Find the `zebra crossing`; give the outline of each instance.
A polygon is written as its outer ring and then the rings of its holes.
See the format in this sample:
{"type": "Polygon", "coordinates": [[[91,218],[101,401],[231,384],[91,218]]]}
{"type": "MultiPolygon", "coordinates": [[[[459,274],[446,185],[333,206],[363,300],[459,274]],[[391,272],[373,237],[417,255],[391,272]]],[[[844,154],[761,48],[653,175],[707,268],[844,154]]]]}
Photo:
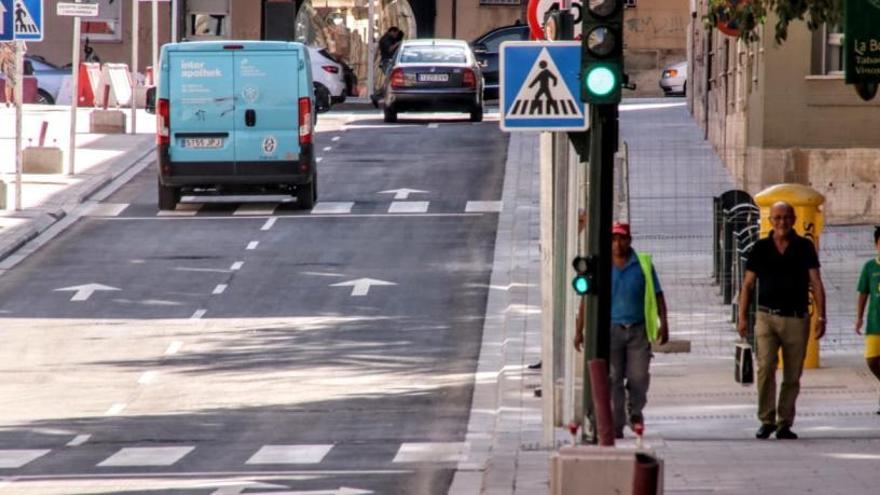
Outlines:
{"type": "MultiPolygon", "coordinates": [[[[54,456],[70,455],[80,449],[92,447],[88,452],[94,456],[91,463],[97,469],[105,468],[172,467],[196,456],[210,456],[219,449],[217,445],[204,446],[190,445],[156,446],[136,446],[120,447],[110,450],[85,442],[74,448],[68,446],[51,449],[0,449],[0,474],[6,474],[11,470],[23,468],[54,456]]],[[[242,455],[240,468],[249,466],[319,465],[324,462],[334,449],[345,449],[350,452],[355,447],[348,445],[326,444],[268,444],[257,447],[252,453],[242,455]]],[[[377,465],[386,464],[398,465],[428,463],[433,464],[456,464],[468,454],[469,446],[467,442],[402,442],[392,456],[372,452],[368,455],[377,465]]],[[[385,451],[383,447],[376,451],[385,451]]],[[[360,446],[367,449],[371,446],[360,446]]]]}
{"type": "Polygon", "coordinates": [[[100,203],[95,205],[85,215],[92,217],[114,217],[137,216],[178,217],[213,216],[254,217],[306,215],[316,216],[327,215],[381,214],[396,215],[419,214],[455,214],[500,213],[502,209],[501,201],[486,201],[478,200],[465,202],[445,201],[420,201],[395,200],[382,202],[368,201],[329,201],[316,203],[311,211],[300,211],[293,202],[246,202],[242,203],[228,202],[182,203],[174,210],[169,211],[157,210],[154,205],[131,203],[100,203]]]}

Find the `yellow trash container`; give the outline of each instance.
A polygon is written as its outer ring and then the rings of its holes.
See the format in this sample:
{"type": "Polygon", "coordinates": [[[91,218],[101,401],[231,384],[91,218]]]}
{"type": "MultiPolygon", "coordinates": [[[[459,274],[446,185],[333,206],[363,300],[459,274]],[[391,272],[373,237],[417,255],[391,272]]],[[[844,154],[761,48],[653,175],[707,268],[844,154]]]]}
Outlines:
{"type": "MultiPolygon", "coordinates": [[[[754,196],[755,203],[760,207],[760,237],[766,237],[771,229],[769,217],[770,209],[775,202],[784,201],[794,207],[796,218],[794,229],[800,235],[812,241],[818,254],[820,237],[824,223],[821,207],[825,200],[824,196],[815,190],[807,186],[798,184],[778,184],[762,191],[754,196]]],[[[812,295],[810,295],[811,302],[809,307],[810,321],[810,335],[804,364],[804,368],[819,368],[820,362],[819,343],[815,336],[818,315],[813,312],[812,295]]],[[[782,362],[780,355],[780,367],[782,362]]]]}

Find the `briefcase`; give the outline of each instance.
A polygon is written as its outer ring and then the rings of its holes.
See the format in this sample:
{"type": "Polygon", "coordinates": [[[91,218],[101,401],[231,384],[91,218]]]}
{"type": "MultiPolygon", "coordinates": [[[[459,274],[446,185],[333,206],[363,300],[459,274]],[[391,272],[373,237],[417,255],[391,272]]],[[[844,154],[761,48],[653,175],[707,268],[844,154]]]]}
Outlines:
{"type": "Polygon", "coordinates": [[[750,344],[746,342],[738,342],[735,347],[735,381],[742,384],[750,384],[754,382],[753,353],[750,344]]]}

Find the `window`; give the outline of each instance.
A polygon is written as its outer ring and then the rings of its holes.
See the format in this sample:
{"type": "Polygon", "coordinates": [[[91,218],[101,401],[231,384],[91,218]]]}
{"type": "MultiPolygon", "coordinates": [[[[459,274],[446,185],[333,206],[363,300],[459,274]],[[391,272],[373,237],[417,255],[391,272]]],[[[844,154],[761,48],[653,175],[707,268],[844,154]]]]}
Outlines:
{"type": "Polygon", "coordinates": [[[82,18],[81,29],[81,39],[87,39],[91,41],[122,41],[121,34],[122,2],[118,0],[98,0],[98,16],[94,17],[82,18]]]}
{"type": "Polygon", "coordinates": [[[399,60],[402,63],[467,63],[466,51],[460,47],[439,45],[432,46],[405,46],[399,60]]]}
{"type": "Polygon", "coordinates": [[[229,15],[230,11],[229,0],[189,0],[186,4],[186,15],[185,20],[186,36],[187,40],[201,40],[224,39],[229,37],[229,15]]]}
{"type": "Polygon", "coordinates": [[[486,48],[488,52],[494,53],[499,52],[500,44],[506,41],[520,41],[524,39],[522,35],[522,29],[507,29],[488,36],[481,42],[486,48]]]}
{"type": "Polygon", "coordinates": [[[840,26],[830,26],[826,25],[824,29],[825,33],[825,41],[822,56],[822,66],[825,74],[842,74],[844,70],[843,63],[843,35],[840,26]]]}

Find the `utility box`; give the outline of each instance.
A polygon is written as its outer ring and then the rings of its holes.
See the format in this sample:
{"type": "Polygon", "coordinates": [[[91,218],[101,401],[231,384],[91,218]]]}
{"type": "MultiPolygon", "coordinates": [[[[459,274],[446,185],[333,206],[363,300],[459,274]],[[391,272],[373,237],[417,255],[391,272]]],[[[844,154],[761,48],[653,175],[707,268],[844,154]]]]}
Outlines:
{"type": "Polygon", "coordinates": [[[90,133],[103,134],[122,134],[126,133],[126,114],[120,110],[95,110],[90,113],[90,133]]]}
{"type": "Polygon", "coordinates": [[[27,147],[22,150],[22,173],[29,174],[59,174],[63,172],[63,153],[61,149],[57,147],[27,147]]]}
{"type": "Polygon", "coordinates": [[[550,495],[605,495],[609,494],[632,495],[663,495],[663,463],[651,450],[590,446],[573,446],[562,448],[551,456],[550,477],[550,495]],[[637,457],[641,454],[653,457],[659,465],[656,483],[656,489],[653,493],[642,491],[634,491],[634,480],[637,474],[637,457]]]}

